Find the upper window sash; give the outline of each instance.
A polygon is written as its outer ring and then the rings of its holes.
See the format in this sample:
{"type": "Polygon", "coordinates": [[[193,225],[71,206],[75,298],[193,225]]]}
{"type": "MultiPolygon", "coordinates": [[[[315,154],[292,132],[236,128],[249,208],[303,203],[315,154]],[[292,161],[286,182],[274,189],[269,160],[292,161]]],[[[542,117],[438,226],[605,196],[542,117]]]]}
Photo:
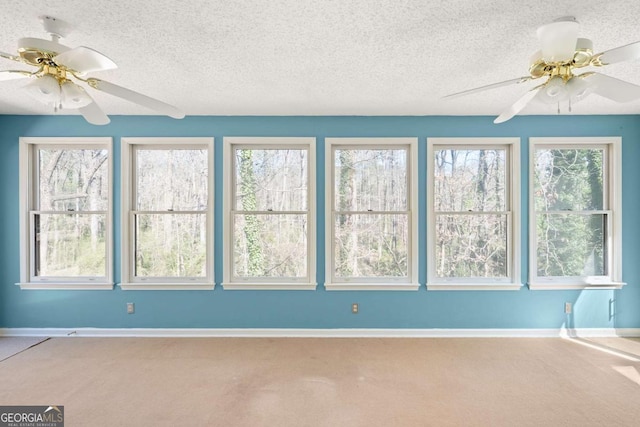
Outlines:
{"type": "MultiPolygon", "coordinates": [[[[126,290],[197,290],[214,288],[213,253],[214,165],[214,138],[193,137],[175,138],[144,138],[122,138],[122,243],[122,282],[120,286],[126,290]],[[142,237],[136,235],[139,230],[136,222],[145,220],[152,228],[163,217],[169,220],[196,215],[203,217],[202,231],[197,234],[203,238],[201,244],[205,252],[201,274],[193,275],[146,275],[137,273],[138,267],[136,257],[137,244],[141,244],[137,239],[142,237]],[[187,206],[179,203],[176,205],[164,204],[142,199],[144,195],[138,193],[140,181],[139,168],[143,164],[138,155],[166,151],[189,151],[204,151],[204,164],[200,166],[206,169],[206,192],[199,196],[196,204],[187,206]]],[[[200,186],[196,182],[189,184],[197,190],[200,186]]],[[[163,193],[172,189],[162,188],[163,193]]],[[[182,191],[178,187],[175,191],[182,191]]]]}
{"type": "Polygon", "coordinates": [[[534,289],[583,289],[587,288],[604,289],[618,289],[625,285],[621,280],[622,267],[621,262],[622,235],[621,228],[621,170],[622,142],[620,137],[560,137],[558,138],[530,138],[530,198],[529,205],[531,226],[530,233],[529,288],[534,289]],[[538,210],[536,204],[536,160],[538,150],[602,150],[602,205],[591,208],[581,207],[576,210],[567,208],[538,210]],[[602,220],[602,250],[604,274],[586,275],[560,275],[538,276],[538,221],[541,216],[557,220],[563,217],[585,218],[601,216],[602,220]]]}
{"type": "Polygon", "coordinates": [[[20,285],[22,289],[112,289],[113,285],[113,251],[111,235],[112,225],[112,172],[113,168],[112,153],[112,139],[107,137],[21,137],[20,142],[20,243],[21,262],[20,285]],[[85,265],[84,272],[89,274],[78,275],[60,274],[49,275],[40,272],[40,266],[38,262],[39,248],[35,241],[36,227],[40,227],[43,221],[55,227],[76,226],[82,216],[93,222],[93,218],[101,217],[103,242],[98,242],[98,251],[94,255],[103,252],[104,259],[100,263],[105,265],[97,270],[89,265],[85,265]],[[81,200],[84,190],[95,190],[86,182],[78,182],[79,188],[55,188],[50,190],[59,194],[46,206],[42,206],[42,189],[40,185],[41,162],[43,154],[51,151],[56,162],[65,157],[58,150],[66,151],[84,150],[104,152],[104,157],[90,159],[96,163],[89,166],[96,171],[103,170],[100,200],[91,199],[89,204],[81,200]],[[77,219],[70,222],[66,220],[74,217],[77,219]]]}
{"type": "Polygon", "coordinates": [[[327,223],[326,242],[326,280],[325,287],[329,290],[416,290],[419,286],[417,279],[417,263],[415,259],[417,254],[417,139],[413,138],[377,138],[325,138],[326,163],[326,219],[327,223]],[[352,215],[381,219],[395,215],[406,216],[407,227],[406,258],[406,274],[401,276],[350,276],[337,274],[335,262],[336,252],[336,217],[352,215]],[[384,150],[401,150],[405,152],[405,182],[403,192],[406,202],[404,206],[388,209],[382,208],[375,203],[372,207],[357,199],[355,209],[345,209],[337,205],[336,154],[337,150],[384,150]]]}
{"type": "Polygon", "coordinates": [[[428,208],[427,235],[427,288],[431,290],[516,290],[521,288],[520,267],[520,199],[519,195],[520,181],[519,174],[520,138],[427,138],[427,204],[428,208]],[[504,218],[505,274],[493,277],[471,276],[439,277],[436,273],[436,225],[441,218],[488,217],[504,218]],[[472,205],[467,209],[462,208],[450,210],[436,209],[435,170],[436,153],[443,150],[466,151],[495,150],[504,151],[504,171],[499,178],[504,181],[502,209],[475,209],[472,205]]]}
{"type": "Polygon", "coordinates": [[[261,290],[315,290],[315,241],[316,237],[315,222],[315,137],[224,137],[224,177],[227,184],[224,199],[224,253],[223,257],[225,266],[223,284],[224,289],[261,290]],[[236,221],[251,221],[250,225],[269,227],[269,222],[282,220],[289,217],[286,223],[294,229],[302,224],[304,231],[303,241],[306,254],[301,266],[304,270],[304,275],[275,274],[271,276],[252,275],[250,269],[246,274],[236,274],[236,244],[238,240],[235,236],[236,221]],[[238,171],[237,154],[244,150],[253,154],[262,151],[299,151],[304,152],[305,183],[306,191],[302,194],[299,188],[296,196],[288,203],[283,203],[279,206],[269,203],[268,194],[257,194],[258,199],[248,202],[249,206],[243,206],[237,187],[243,183],[238,180],[238,171]]]}

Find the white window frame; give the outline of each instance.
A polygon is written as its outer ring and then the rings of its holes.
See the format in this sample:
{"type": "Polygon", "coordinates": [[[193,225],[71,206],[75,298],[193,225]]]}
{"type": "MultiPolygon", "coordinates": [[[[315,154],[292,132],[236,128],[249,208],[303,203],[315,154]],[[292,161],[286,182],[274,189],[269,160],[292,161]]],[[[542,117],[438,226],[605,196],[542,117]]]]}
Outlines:
{"type": "Polygon", "coordinates": [[[20,282],[16,284],[22,289],[71,290],[113,290],[113,222],[112,218],[113,196],[113,160],[112,137],[20,137],[19,142],[19,162],[20,172],[19,176],[20,224],[20,282]],[[48,148],[87,149],[97,149],[102,148],[108,150],[108,206],[106,212],[105,237],[106,253],[104,276],[75,278],[71,277],[56,279],[42,278],[35,276],[34,271],[35,266],[32,223],[31,218],[37,207],[37,184],[38,180],[37,159],[37,152],[40,147],[48,148]]]}
{"type": "Polygon", "coordinates": [[[213,290],[215,286],[214,271],[214,189],[214,139],[209,137],[122,137],[121,142],[121,174],[122,178],[121,205],[121,282],[119,286],[124,290],[213,290]],[[134,151],[139,148],[144,149],[202,149],[207,151],[208,167],[208,202],[207,209],[201,212],[206,214],[206,277],[158,277],[146,278],[134,276],[135,268],[135,232],[134,219],[136,212],[135,190],[136,180],[135,162],[134,151]]]}
{"type": "Polygon", "coordinates": [[[498,137],[496,138],[427,138],[427,286],[427,290],[519,290],[523,286],[521,275],[521,239],[520,158],[520,138],[512,137],[498,137]],[[435,249],[436,215],[434,203],[434,185],[433,176],[435,156],[434,151],[438,149],[480,149],[485,147],[489,149],[506,149],[506,172],[507,198],[509,202],[505,207],[509,217],[507,229],[507,278],[438,278],[435,274],[435,249]]]}
{"type": "Polygon", "coordinates": [[[316,137],[224,137],[224,163],[223,167],[224,187],[223,209],[224,213],[223,262],[224,267],[223,280],[223,289],[228,290],[315,290],[317,286],[316,277],[316,137]],[[308,194],[307,209],[307,276],[299,278],[277,278],[233,277],[233,226],[235,182],[235,159],[234,152],[235,148],[271,149],[307,149],[308,194]]]}
{"type": "Polygon", "coordinates": [[[418,281],[418,174],[417,170],[418,146],[418,139],[411,137],[399,137],[341,138],[325,138],[325,222],[326,226],[325,237],[325,289],[331,291],[372,290],[389,291],[415,291],[419,289],[420,285],[418,281]],[[407,211],[410,223],[407,249],[408,253],[408,277],[396,278],[389,277],[379,278],[336,278],[334,272],[335,234],[335,166],[334,155],[336,149],[396,149],[406,147],[408,157],[407,168],[407,204],[407,211]]]}
{"type": "Polygon", "coordinates": [[[626,285],[622,280],[622,137],[530,137],[529,142],[529,279],[528,287],[534,290],[598,289],[619,289],[626,285]],[[605,212],[608,218],[607,249],[607,276],[585,277],[574,276],[560,277],[537,277],[537,247],[536,216],[534,197],[535,153],[536,148],[605,148],[606,171],[604,176],[603,191],[605,195],[605,210],[593,212],[605,212]]]}

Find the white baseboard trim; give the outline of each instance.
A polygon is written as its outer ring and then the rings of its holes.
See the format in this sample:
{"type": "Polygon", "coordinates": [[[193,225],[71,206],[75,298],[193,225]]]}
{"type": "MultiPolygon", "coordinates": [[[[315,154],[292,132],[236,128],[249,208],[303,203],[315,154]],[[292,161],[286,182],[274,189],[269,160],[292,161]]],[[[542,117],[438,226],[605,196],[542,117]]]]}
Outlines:
{"type": "Polygon", "coordinates": [[[367,328],[349,329],[315,329],[293,328],[257,328],[253,329],[235,328],[86,328],[0,328],[0,336],[36,336],[59,337],[75,336],[82,337],[232,337],[255,338],[265,337],[274,338],[456,338],[530,338],[573,337],[640,337],[640,328],[587,328],[567,329],[563,328],[553,329],[371,329],[367,328]]]}

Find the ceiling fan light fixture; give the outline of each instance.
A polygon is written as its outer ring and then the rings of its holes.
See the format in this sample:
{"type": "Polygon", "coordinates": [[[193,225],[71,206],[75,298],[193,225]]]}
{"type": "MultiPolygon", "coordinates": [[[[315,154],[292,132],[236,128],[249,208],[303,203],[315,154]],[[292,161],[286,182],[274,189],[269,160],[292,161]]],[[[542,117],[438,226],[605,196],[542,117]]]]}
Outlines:
{"type": "Polygon", "coordinates": [[[569,80],[567,81],[566,86],[569,96],[573,103],[581,100],[587,97],[592,91],[592,87],[583,78],[578,76],[574,76],[569,80]]]}
{"type": "Polygon", "coordinates": [[[539,27],[537,31],[537,35],[542,45],[542,55],[545,61],[549,63],[561,63],[571,60],[575,52],[579,28],[578,22],[572,17],[563,17],[549,24],[539,27]]]}
{"type": "Polygon", "coordinates": [[[558,76],[554,76],[549,80],[545,86],[540,92],[540,99],[544,102],[550,104],[554,104],[564,100],[568,98],[569,94],[563,78],[558,76]]]}
{"type": "Polygon", "coordinates": [[[61,93],[60,85],[57,79],[51,75],[47,74],[39,77],[35,80],[27,84],[25,87],[28,93],[37,100],[45,104],[51,104],[55,105],[59,102],[61,93]]]}
{"type": "Polygon", "coordinates": [[[91,103],[92,101],[91,97],[85,92],[83,88],[77,85],[70,80],[66,80],[61,86],[61,104],[62,108],[69,109],[75,109],[79,108],[84,107],[91,103]]]}

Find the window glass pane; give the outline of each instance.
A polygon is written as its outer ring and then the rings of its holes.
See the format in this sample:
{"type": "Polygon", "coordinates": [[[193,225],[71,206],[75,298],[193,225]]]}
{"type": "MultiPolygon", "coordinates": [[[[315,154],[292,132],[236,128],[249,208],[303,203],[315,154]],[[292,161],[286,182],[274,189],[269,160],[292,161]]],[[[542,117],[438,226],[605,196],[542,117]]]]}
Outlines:
{"type": "Polygon", "coordinates": [[[235,175],[236,184],[235,195],[235,209],[247,211],[305,211],[307,207],[307,196],[308,176],[307,163],[308,154],[306,149],[235,149],[235,175]]]}
{"type": "Polygon", "coordinates": [[[135,216],[135,276],[140,277],[206,277],[206,214],[167,214],[139,214],[135,216]]]}
{"type": "Polygon", "coordinates": [[[298,214],[268,214],[252,215],[236,214],[234,218],[234,258],[233,273],[235,277],[298,278],[307,276],[307,222],[306,215],[298,214]]]}
{"type": "Polygon", "coordinates": [[[507,277],[508,270],[507,247],[507,215],[437,215],[436,220],[435,265],[437,277],[463,277],[494,278],[507,277]]]}
{"type": "Polygon", "coordinates": [[[408,191],[407,170],[408,153],[406,149],[336,149],[334,154],[335,158],[335,207],[337,211],[345,212],[354,211],[406,211],[408,206],[407,195],[408,191]]]}
{"type": "Polygon", "coordinates": [[[440,149],[434,151],[434,206],[436,211],[460,212],[465,211],[505,211],[507,203],[506,174],[506,150],[502,149],[440,149]]]}
{"type": "Polygon", "coordinates": [[[208,151],[204,149],[136,149],[135,153],[136,157],[136,180],[137,210],[158,211],[165,211],[169,210],[180,211],[207,210],[208,180],[208,151]]]}
{"type": "Polygon", "coordinates": [[[555,210],[571,210],[576,211],[605,209],[603,193],[604,169],[604,150],[600,148],[578,148],[574,149],[535,149],[534,201],[536,211],[555,210]]]}
{"type": "Polygon", "coordinates": [[[35,240],[34,244],[35,256],[35,275],[47,277],[93,276],[106,276],[106,246],[105,242],[106,214],[59,214],[34,214],[35,240]]]}
{"type": "Polygon", "coordinates": [[[569,214],[538,214],[537,219],[537,273],[538,277],[553,276],[598,276],[607,274],[605,258],[606,215],[602,214],[585,215],[569,214]]]}
{"type": "Polygon", "coordinates": [[[104,211],[108,209],[108,151],[104,149],[49,149],[39,148],[38,152],[38,164],[39,186],[38,190],[39,210],[46,211],[104,211]]]}
{"type": "Polygon", "coordinates": [[[407,214],[337,214],[335,220],[336,229],[335,234],[335,251],[334,255],[335,275],[339,277],[408,277],[408,260],[409,218],[407,214]]]}

